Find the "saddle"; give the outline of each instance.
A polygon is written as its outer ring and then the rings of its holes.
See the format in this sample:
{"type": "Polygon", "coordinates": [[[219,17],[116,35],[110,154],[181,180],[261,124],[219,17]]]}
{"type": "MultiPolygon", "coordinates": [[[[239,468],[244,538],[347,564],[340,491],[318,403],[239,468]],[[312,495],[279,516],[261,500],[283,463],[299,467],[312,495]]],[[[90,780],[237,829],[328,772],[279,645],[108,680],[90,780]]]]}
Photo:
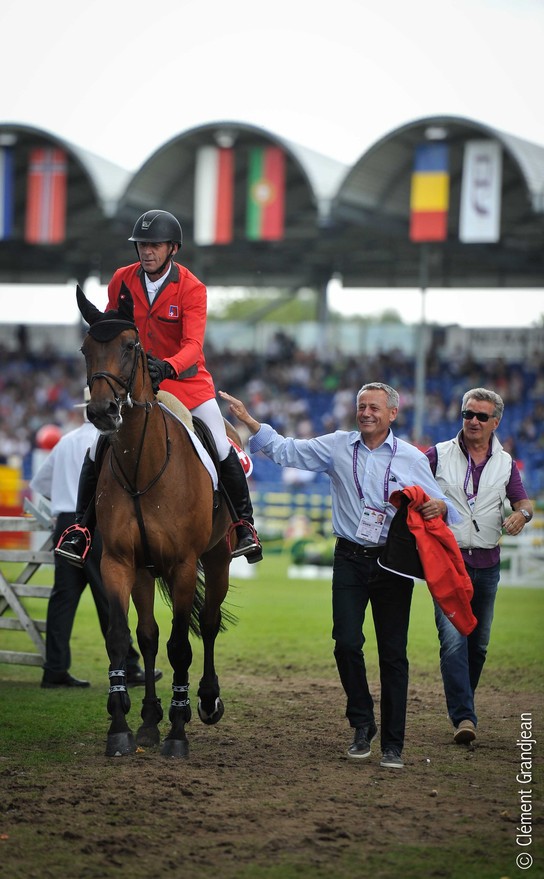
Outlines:
{"type": "Polygon", "coordinates": [[[194,432],[193,418],[190,411],[179,399],[172,394],[163,390],[159,390],[157,394],[157,400],[165,406],[176,415],[178,419],[182,421],[188,429],[194,432]]]}

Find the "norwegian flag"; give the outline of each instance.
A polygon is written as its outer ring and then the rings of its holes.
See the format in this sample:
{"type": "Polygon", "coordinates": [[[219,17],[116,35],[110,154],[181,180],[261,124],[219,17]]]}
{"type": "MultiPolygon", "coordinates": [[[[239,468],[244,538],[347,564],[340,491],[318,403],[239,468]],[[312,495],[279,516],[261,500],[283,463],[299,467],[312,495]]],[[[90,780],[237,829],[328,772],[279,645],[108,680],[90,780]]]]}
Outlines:
{"type": "Polygon", "coordinates": [[[65,238],[67,163],[65,152],[54,148],[36,148],[31,151],[28,174],[25,237],[26,243],[37,244],[54,244],[63,242],[65,238]]]}

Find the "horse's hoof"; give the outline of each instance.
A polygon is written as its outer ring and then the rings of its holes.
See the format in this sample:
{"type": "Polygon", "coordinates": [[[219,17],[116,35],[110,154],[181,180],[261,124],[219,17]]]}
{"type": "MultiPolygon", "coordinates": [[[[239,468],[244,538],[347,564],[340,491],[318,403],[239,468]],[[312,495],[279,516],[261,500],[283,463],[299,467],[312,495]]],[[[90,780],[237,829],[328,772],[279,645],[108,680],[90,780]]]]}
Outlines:
{"type": "Polygon", "coordinates": [[[170,739],[166,738],[162,746],[161,753],[162,756],[180,758],[188,757],[189,753],[189,743],[187,739],[170,739]]]}
{"type": "Polygon", "coordinates": [[[107,743],[105,755],[109,757],[116,757],[128,755],[134,753],[136,749],[134,737],[131,731],[121,732],[122,733],[109,734],[107,738],[107,743]]]}
{"type": "Polygon", "coordinates": [[[140,747],[156,747],[160,742],[160,733],[157,726],[141,726],[138,730],[136,736],[136,745],[140,747]]]}
{"type": "Polygon", "coordinates": [[[213,711],[208,714],[203,707],[200,699],[198,703],[198,713],[202,722],[207,725],[212,725],[218,723],[221,719],[224,713],[224,705],[220,697],[216,697],[215,703],[213,711]]]}

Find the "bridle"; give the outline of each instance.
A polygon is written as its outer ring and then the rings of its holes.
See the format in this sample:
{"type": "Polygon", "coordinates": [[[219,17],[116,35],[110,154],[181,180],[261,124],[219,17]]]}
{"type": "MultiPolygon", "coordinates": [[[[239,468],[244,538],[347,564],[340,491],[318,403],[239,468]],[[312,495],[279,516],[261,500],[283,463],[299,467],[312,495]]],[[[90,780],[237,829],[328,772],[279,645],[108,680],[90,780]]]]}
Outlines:
{"type": "Polygon", "coordinates": [[[134,406],[151,407],[156,404],[156,401],[146,401],[142,402],[133,399],[134,386],[136,379],[137,370],[139,361],[141,361],[142,369],[142,380],[144,377],[144,364],[143,360],[144,354],[141,343],[138,337],[134,345],[134,356],[130,374],[128,381],[121,377],[107,371],[96,372],[91,375],[88,380],[89,391],[92,393],[94,382],[98,379],[104,379],[108,385],[111,391],[120,416],[125,405],[131,408],[134,406]],[[123,399],[116,390],[114,383],[126,392],[123,399]]]}
{"type": "Polygon", "coordinates": [[[165,426],[166,448],[166,455],[162,466],[157,474],[147,485],[143,490],[137,489],[136,485],[143,449],[144,442],[148,427],[149,419],[152,410],[158,403],[157,399],[150,401],[138,401],[133,396],[139,362],[142,368],[142,380],[145,379],[144,351],[137,336],[133,352],[133,360],[128,381],[123,378],[108,371],[95,372],[89,378],[88,383],[91,394],[93,386],[96,380],[101,379],[105,380],[111,390],[120,418],[120,424],[113,433],[117,433],[122,423],[121,413],[124,406],[132,407],[140,407],[145,409],[145,420],[138,447],[133,481],[128,477],[112,445],[112,455],[110,459],[110,466],[113,474],[121,486],[125,490],[134,498],[138,497],[146,493],[159,479],[167,466],[170,455],[170,442],[166,420],[163,413],[163,421],[165,426]],[[124,398],[116,391],[116,385],[126,393],[124,398]],[[114,466],[114,459],[118,470],[114,466]]]}
{"type": "Polygon", "coordinates": [[[166,451],[164,460],[159,470],[143,489],[137,489],[138,477],[145,439],[152,410],[158,404],[158,400],[146,401],[135,400],[133,396],[139,361],[142,367],[142,381],[145,380],[144,352],[138,337],[134,347],[134,357],[128,381],[119,376],[107,371],[95,372],[88,378],[88,385],[91,392],[95,381],[99,379],[105,380],[111,390],[120,418],[120,424],[113,433],[117,433],[122,423],[122,410],[124,406],[132,407],[141,407],[145,409],[145,420],[138,447],[133,479],[127,475],[117,454],[115,447],[111,442],[110,470],[117,482],[132,498],[134,502],[136,516],[140,531],[144,553],[145,567],[153,569],[140,502],[140,498],[150,490],[160,479],[167,467],[171,454],[171,442],[168,431],[168,426],[164,411],[160,408],[165,432],[166,451]],[[116,385],[126,393],[123,399],[116,390],[116,385]]]}

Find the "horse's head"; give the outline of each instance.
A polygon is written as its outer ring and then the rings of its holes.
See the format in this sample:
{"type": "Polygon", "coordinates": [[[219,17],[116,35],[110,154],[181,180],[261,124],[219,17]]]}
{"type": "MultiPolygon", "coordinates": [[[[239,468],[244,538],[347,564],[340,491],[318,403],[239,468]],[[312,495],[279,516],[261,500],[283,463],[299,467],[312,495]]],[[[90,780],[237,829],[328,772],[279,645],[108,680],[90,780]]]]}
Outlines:
{"type": "Polygon", "coordinates": [[[132,296],[124,283],[119,296],[117,309],[102,312],[87,299],[78,285],[77,290],[77,301],[80,312],[90,326],[81,350],[85,357],[87,370],[87,380],[91,395],[87,410],[89,420],[104,434],[110,434],[119,429],[122,423],[122,412],[124,405],[133,406],[133,396],[150,384],[137,328],[134,322],[134,306],[132,296]],[[141,363],[141,376],[138,367],[141,363]]]}

